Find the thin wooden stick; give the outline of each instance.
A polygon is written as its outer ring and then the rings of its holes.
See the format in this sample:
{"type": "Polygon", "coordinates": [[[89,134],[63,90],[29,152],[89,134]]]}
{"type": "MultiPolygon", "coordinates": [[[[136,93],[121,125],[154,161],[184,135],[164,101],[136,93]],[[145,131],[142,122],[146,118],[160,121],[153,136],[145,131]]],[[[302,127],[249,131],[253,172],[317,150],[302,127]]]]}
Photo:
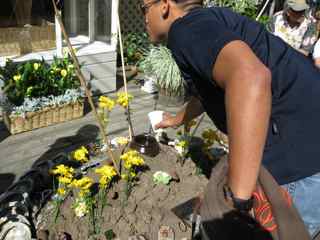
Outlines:
{"type": "Polygon", "coordinates": [[[106,153],[108,157],[110,157],[118,174],[120,175],[117,164],[116,165],[115,159],[112,152],[106,135],[105,136],[105,131],[103,125],[100,118],[99,117],[91,96],[91,92],[87,87],[85,79],[80,69],[80,65],[72,47],[70,40],[66,32],[64,25],[62,21],[60,12],[57,8],[55,1],[56,0],[52,0],[53,5],[54,7],[55,15],[59,23],[64,37],[67,43],[67,45],[76,68],[76,72],[77,76],[79,79],[82,86],[85,90],[85,93],[88,99],[90,105],[95,117],[97,122],[98,122],[99,129],[102,136],[102,139],[104,143],[107,147],[107,151],[106,153]]]}
{"type": "Polygon", "coordinates": [[[191,138],[194,137],[194,136],[203,120],[205,115],[204,114],[203,112],[199,119],[196,125],[196,126],[191,134],[191,138]]]}
{"type": "MultiPolygon", "coordinates": [[[[127,97],[128,97],[127,80],[126,76],[124,60],[123,47],[121,31],[120,20],[118,12],[117,13],[117,27],[119,40],[120,50],[121,59],[122,67],[123,79],[125,92],[127,97]]],[[[129,138],[131,142],[134,135],[132,123],[131,119],[130,104],[129,102],[126,110],[127,112],[127,117],[129,128],[129,138]]]]}
{"type": "Polygon", "coordinates": [[[259,14],[258,15],[255,20],[258,21],[262,15],[270,1],[271,0],[267,0],[264,5],[259,14]]]}

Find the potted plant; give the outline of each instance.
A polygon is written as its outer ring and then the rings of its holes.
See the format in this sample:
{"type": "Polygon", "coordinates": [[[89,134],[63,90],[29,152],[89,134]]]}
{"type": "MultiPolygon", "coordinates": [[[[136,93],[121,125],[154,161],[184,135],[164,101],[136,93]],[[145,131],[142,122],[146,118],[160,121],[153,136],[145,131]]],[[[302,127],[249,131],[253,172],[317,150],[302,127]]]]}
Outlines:
{"type": "Polygon", "coordinates": [[[32,60],[21,63],[16,63],[7,59],[5,66],[0,68],[0,77],[4,83],[2,89],[4,96],[2,103],[4,121],[10,132],[13,134],[51,125],[80,117],[83,115],[83,94],[80,88],[80,84],[78,78],[76,77],[74,65],[69,57],[65,57],[61,59],[55,57],[50,65],[43,60],[32,60]]]}
{"type": "MultiPolygon", "coordinates": [[[[136,66],[138,62],[142,60],[144,56],[144,51],[145,53],[147,48],[148,49],[149,44],[148,37],[146,33],[128,33],[128,34],[124,36],[123,43],[123,50],[125,69],[128,80],[135,76],[138,72],[138,70],[136,66]]],[[[118,47],[118,58],[117,56],[118,62],[117,66],[121,66],[121,64],[120,47],[118,47]]],[[[119,67],[117,73],[118,71],[118,75],[122,76],[122,69],[123,68],[119,67]]]]}
{"type": "Polygon", "coordinates": [[[139,64],[139,69],[145,74],[146,78],[151,79],[155,82],[158,87],[160,95],[158,96],[161,102],[161,98],[173,104],[178,104],[184,101],[185,97],[185,92],[184,87],[183,78],[177,65],[169,49],[163,46],[151,46],[150,50],[143,60],[139,64]]]}

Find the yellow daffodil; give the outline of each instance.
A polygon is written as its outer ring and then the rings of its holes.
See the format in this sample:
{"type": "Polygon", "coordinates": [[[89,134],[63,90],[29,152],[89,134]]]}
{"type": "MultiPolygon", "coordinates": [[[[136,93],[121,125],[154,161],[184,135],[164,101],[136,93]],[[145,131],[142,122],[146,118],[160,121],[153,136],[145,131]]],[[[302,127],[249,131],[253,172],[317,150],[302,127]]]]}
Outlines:
{"type": "Polygon", "coordinates": [[[33,66],[34,70],[37,71],[39,69],[40,65],[39,63],[34,63],[33,66]]]}
{"type": "Polygon", "coordinates": [[[58,179],[59,183],[67,185],[71,183],[72,182],[72,178],[64,176],[62,176],[58,177],[58,179]]]}
{"type": "Polygon", "coordinates": [[[133,98],[133,96],[129,94],[126,94],[125,92],[121,92],[117,94],[117,103],[121,106],[125,108],[127,108],[129,104],[129,103],[133,98]]]}
{"type": "Polygon", "coordinates": [[[117,174],[114,168],[110,166],[103,166],[95,171],[96,173],[101,175],[100,180],[99,178],[99,183],[101,187],[105,187],[110,183],[114,176],[118,175],[117,174]]]}
{"type": "Polygon", "coordinates": [[[77,161],[81,162],[82,163],[88,162],[88,153],[89,153],[87,149],[83,146],[82,147],[73,152],[73,158],[77,161]]]}
{"type": "Polygon", "coordinates": [[[54,175],[59,175],[68,177],[73,176],[74,172],[74,169],[72,167],[68,167],[62,164],[59,165],[54,169],[50,172],[54,175]]]}
{"type": "Polygon", "coordinates": [[[77,188],[81,189],[82,190],[88,190],[93,184],[93,180],[91,178],[87,177],[84,177],[80,179],[79,180],[75,179],[72,181],[71,186],[77,188]]]}
{"type": "Polygon", "coordinates": [[[138,152],[134,150],[131,150],[126,153],[122,155],[121,154],[120,160],[121,158],[124,162],[124,166],[126,169],[130,169],[134,166],[140,166],[144,165],[144,159],[140,156],[138,152]]]}
{"type": "Polygon", "coordinates": [[[68,73],[67,70],[63,69],[62,69],[60,73],[62,77],[66,77],[68,73]]]}
{"type": "Polygon", "coordinates": [[[15,82],[19,82],[21,80],[21,76],[22,75],[18,74],[13,77],[13,78],[15,82]]]}
{"type": "Polygon", "coordinates": [[[102,176],[103,177],[107,178],[105,179],[111,181],[113,177],[117,175],[117,173],[114,167],[106,165],[96,169],[95,172],[96,173],[102,176]]]}
{"type": "Polygon", "coordinates": [[[66,190],[63,188],[58,188],[57,190],[57,194],[61,196],[64,196],[66,194],[66,190]]]}
{"type": "Polygon", "coordinates": [[[105,108],[109,110],[110,111],[114,108],[115,104],[115,101],[105,96],[101,96],[99,99],[99,108],[105,108]]]}

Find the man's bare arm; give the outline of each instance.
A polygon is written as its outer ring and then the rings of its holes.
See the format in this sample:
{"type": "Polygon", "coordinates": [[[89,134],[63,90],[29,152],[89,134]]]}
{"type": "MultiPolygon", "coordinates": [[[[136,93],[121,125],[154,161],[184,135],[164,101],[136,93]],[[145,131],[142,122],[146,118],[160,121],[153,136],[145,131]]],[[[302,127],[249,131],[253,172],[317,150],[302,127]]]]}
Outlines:
{"type": "Polygon", "coordinates": [[[229,185],[235,196],[242,199],[249,199],[254,191],[261,163],[269,121],[271,108],[271,74],[268,68],[259,60],[248,46],[243,41],[233,41],[225,46],[221,51],[217,59],[213,69],[213,76],[218,85],[225,90],[225,97],[227,117],[227,122],[229,142],[229,160],[230,166],[228,180],[229,185]]]}

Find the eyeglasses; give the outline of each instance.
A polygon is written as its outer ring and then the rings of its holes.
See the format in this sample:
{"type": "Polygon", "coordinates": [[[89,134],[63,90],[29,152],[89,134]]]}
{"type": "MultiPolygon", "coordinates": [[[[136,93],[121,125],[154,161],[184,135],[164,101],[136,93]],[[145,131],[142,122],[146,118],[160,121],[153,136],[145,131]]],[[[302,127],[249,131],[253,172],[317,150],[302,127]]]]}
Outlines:
{"type": "Polygon", "coordinates": [[[146,3],[140,5],[140,8],[144,16],[145,15],[146,15],[147,12],[150,7],[155,4],[161,1],[162,0],[156,0],[154,1],[153,1],[146,3]]]}

